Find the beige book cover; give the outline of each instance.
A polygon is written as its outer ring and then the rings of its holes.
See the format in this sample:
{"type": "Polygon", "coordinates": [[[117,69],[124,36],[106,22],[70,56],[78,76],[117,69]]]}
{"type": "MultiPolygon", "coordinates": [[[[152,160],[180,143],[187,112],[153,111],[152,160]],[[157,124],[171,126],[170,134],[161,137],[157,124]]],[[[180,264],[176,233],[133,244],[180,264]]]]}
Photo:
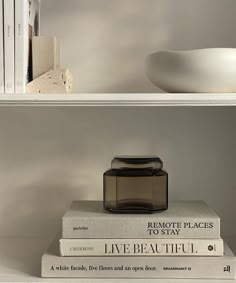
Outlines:
{"type": "Polygon", "coordinates": [[[224,256],[218,257],[208,257],[204,256],[200,257],[177,257],[173,256],[169,257],[124,257],[126,256],[115,257],[61,257],[59,253],[59,240],[57,236],[48,251],[42,256],[42,277],[61,278],[59,277],[68,278],[141,278],[174,278],[213,279],[234,279],[236,262],[234,254],[226,244],[224,248],[225,252],[224,256]]]}
{"type": "Polygon", "coordinates": [[[60,239],[60,252],[61,256],[131,256],[135,257],[144,256],[223,256],[223,239],[60,239]]]}
{"type": "Polygon", "coordinates": [[[145,214],[114,214],[104,211],[102,201],[74,201],[70,209],[65,214],[62,221],[63,238],[131,238],[135,239],[152,238],[178,238],[207,239],[220,238],[220,218],[204,201],[177,201],[169,203],[169,209],[161,213],[145,214]]]}

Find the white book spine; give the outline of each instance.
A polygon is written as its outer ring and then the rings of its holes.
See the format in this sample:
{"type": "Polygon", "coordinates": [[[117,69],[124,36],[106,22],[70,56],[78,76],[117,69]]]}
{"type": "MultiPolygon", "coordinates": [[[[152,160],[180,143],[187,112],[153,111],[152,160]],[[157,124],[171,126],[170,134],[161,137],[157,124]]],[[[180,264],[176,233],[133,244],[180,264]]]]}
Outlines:
{"type": "Polygon", "coordinates": [[[4,35],[3,24],[3,11],[4,13],[3,6],[3,0],[0,0],[0,92],[1,94],[5,92],[5,89],[4,84],[5,86],[4,77],[4,38],[3,33],[4,35]]]}
{"type": "Polygon", "coordinates": [[[26,93],[26,85],[28,81],[28,74],[29,52],[29,0],[15,0],[15,93],[26,93]]]}
{"type": "Polygon", "coordinates": [[[133,256],[137,257],[138,256],[223,256],[223,240],[221,239],[172,239],[154,239],[156,240],[148,239],[60,239],[60,250],[61,256],[133,256]]]}
{"type": "Polygon", "coordinates": [[[5,63],[5,93],[14,93],[15,87],[15,66],[14,68],[15,62],[15,55],[14,49],[15,51],[14,41],[14,0],[4,0],[4,39],[5,63]]]}

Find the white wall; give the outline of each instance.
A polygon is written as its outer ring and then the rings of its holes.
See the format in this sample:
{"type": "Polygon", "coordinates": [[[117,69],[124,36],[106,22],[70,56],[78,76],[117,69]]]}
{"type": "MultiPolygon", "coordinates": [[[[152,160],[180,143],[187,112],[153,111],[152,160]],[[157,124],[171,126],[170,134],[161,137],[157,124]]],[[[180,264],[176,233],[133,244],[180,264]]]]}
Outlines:
{"type": "Polygon", "coordinates": [[[0,146],[0,201],[0,235],[8,235],[23,234],[28,233],[32,235],[53,233],[59,225],[61,216],[73,199],[102,199],[102,174],[109,168],[112,157],[118,154],[157,154],[162,158],[170,178],[170,199],[204,199],[222,216],[222,226],[224,234],[236,234],[235,220],[236,180],[235,168],[236,160],[235,144],[236,136],[235,129],[236,113],[234,108],[84,108],[29,108],[1,108],[0,115],[0,129],[1,133],[0,146]]]}
{"type": "Polygon", "coordinates": [[[236,0],[121,0],[42,0],[42,27],[41,34],[46,35],[56,35],[61,39],[63,65],[68,67],[72,70],[75,79],[74,92],[155,92],[159,90],[149,82],[145,75],[145,59],[148,54],[164,49],[175,49],[180,50],[211,47],[236,47],[235,30],[236,0]]]}
{"type": "MultiPolygon", "coordinates": [[[[119,154],[156,154],[161,156],[170,177],[170,199],[205,199],[222,217],[222,229],[224,234],[236,234],[235,216],[236,184],[236,176],[235,172],[236,156],[235,146],[236,136],[235,130],[236,114],[235,108],[62,108],[47,107],[43,108],[11,108],[5,107],[0,110],[0,236],[53,234],[60,225],[60,218],[73,199],[102,199],[102,174],[109,166],[113,156],[119,154]]],[[[165,48],[185,49],[199,47],[229,46],[234,47],[236,40],[233,34],[236,10],[236,1],[204,0],[161,0],[63,0],[44,0],[42,10],[42,34],[54,34],[61,38],[63,63],[73,71],[76,84],[74,89],[78,92],[154,92],[158,90],[145,78],[143,63],[146,54],[165,48]]]]}

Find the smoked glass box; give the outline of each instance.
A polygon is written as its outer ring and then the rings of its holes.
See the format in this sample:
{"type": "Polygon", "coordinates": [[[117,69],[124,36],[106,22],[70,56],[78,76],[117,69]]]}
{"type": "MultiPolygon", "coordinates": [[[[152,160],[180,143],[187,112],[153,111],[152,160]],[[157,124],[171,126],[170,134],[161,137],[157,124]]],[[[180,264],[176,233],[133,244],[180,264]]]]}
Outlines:
{"type": "Polygon", "coordinates": [[[166,210],[168,207],[168,174],[163,169],[163,163],[160,158],[154,156],[150,157],[115,157],[112,162],[111,169],[104,173],[104,209],[111,212],[126,213],[153,213],[151,212],[166,210]]]}

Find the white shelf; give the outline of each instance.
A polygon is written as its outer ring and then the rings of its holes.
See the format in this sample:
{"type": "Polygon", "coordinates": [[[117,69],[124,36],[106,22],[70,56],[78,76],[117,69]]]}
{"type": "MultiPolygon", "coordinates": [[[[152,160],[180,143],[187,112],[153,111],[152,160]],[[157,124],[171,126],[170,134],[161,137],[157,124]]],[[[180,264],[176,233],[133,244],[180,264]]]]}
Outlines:
{"type": "Polygon", "coordinates": [[[17,94],[8,95],[4,94],[0,96],[0,106],[236,106],[236,93],[213,93],[209,94],[207,93],[195,94],[191,93],[187,94],[176,93],[176,94],[165,93],[131,94],[132,93],[126,94],[125,93],[119,94],[108,93],[104,94],[95,94],[51,94],[15,95],[17,94]]]}
{"type": "MultiPolygon", "coordinates": [[[[0,238],[0,282],[12,282],[10,283],[19,282],[84,282],[88,283],[91,282],[108,283],[112,282],[117,283],[124,282],[155,283],[159,283],[163,282],[168,283],[202,283],[207,281],[205,280],[181,280],[183,279],[175,280],[170,280],[146,279],[142,280],[142,279],[137,280],[133,279],[128,280],[114,279],[44,279],[40,278],[41,257],[47,248],[51,240],[47,238],[0,238]]],[[[236,283],[236,280],[211,280],[208,282],[215,283],[227,283],[232,282],[236,283]]],[[[228,242],[232,248],[236,251],[236,239],[235,237],[228,240],[228,242]]]]}

